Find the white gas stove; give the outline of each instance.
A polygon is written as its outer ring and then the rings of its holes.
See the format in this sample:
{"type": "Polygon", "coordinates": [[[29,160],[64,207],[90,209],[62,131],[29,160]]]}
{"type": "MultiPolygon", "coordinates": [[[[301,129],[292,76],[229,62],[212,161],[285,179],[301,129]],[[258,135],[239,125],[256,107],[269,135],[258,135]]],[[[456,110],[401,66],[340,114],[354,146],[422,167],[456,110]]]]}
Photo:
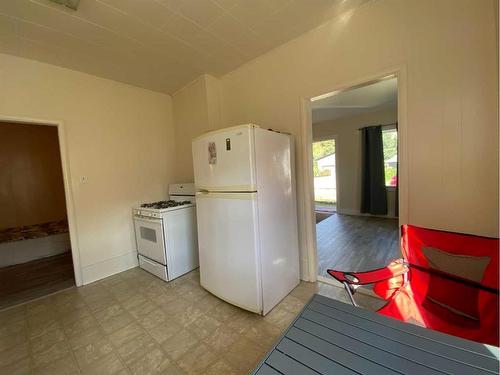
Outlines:
{"type": "Polygon", "coordinates": [[[198,251],[195,204],[195,189],[192,183],[186,184],[173,184],[169,186],[169,200],[141,204],[140,206],[133,208],[133,214],[139,263],[140,267],[166,281],[172,280],[198,267],[198,251]]]}

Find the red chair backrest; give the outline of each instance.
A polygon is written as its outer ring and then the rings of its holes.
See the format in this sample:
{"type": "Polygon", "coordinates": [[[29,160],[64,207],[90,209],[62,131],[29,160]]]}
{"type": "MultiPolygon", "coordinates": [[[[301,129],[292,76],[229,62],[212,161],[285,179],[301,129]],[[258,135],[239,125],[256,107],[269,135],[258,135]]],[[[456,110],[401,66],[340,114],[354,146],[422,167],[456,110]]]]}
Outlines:
{"type": "Polygon", "coordinates": [[[402,248],[403,256],[410,266],[410,284],[418,303],[426,310],[434,314],[443,316],[449,323],[453,323],[466,329],[471,329],[498,332],[498,321],[499,243],[498,239],[426,229],[404,224],[402,228],[402,248]]]}
{"type": "MultiPolygon", "coordinates": [[[[482,278],[480,284],[486,287],[494,289],[498,291],[499,279],[499,239],[434,230],[422,228],[410,225],[402,225],[402,248],[403,256],[408,264],[422,267],[429,268],[429,262],[423,251],[423,247],[439,249],[444,252],[459,256],[476,257],[486,257],[490,258],[482,278]]],[[[468,278],[465,274],[461,276],[466,279],[468,278]]]]}

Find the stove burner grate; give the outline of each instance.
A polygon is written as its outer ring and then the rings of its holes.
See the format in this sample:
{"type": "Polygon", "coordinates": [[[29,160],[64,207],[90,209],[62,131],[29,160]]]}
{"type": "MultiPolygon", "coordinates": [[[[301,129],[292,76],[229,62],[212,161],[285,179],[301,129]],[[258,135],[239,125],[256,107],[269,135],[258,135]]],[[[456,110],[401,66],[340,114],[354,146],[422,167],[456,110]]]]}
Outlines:
{"type": "Polygon", "coordinates": [[[141,204],[140,208],[145,208],[162,209],[180,206],[183,205],[189,204],[192,202],[188,201],[181,201],[181,202],[170,200],[166,200],[168,201],[161,201],[141,204]]]}

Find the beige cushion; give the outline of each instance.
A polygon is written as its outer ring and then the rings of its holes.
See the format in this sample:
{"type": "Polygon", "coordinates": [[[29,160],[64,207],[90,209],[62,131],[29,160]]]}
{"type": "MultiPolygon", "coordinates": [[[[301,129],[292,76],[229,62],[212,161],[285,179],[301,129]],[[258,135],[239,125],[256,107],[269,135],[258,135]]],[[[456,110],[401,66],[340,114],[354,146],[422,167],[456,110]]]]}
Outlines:
{"type": "Polygon", "coordinates": [[[491,259],[485,256],[480,257],[454,254],[432,247],[422,247],[422,251],[427,259],[429,263],[430,268],[444,272],[476,282],[480,283],[483,279],[484,273],[491,259]]]}
{"type": "MultiPolygon", "coordinates": [[[[439,313],[435,307],[439,306],[446,309],[452,313],[459,316],[477,321],[479,318],[479,313],[477,300],[478,296],[478,289],[473,286],[462,283],[431,274],[429,281],[429,288],[426,297],[426,299],[436,305],[427,304],[426,307],[439,313]]],[[[482,281],[486,268],[491,260],[490,257],[478,257],[474,256],[453,254],[433,247],[422,247],[422,252],[427,259],[429,264],[429,268],[478,283],[482,281]]]]}

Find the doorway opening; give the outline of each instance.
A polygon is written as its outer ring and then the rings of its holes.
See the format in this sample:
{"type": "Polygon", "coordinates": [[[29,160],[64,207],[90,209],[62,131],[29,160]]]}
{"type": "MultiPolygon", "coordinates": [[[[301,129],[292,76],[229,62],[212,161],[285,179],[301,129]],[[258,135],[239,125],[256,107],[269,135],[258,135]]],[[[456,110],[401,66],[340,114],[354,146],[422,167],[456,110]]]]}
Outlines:
{"type": "Polygon", "coordinates": [[[313,142],[312,148],[313,158],[314,190],[314,198],[316,223],[321,222],[336,212],[337,197],[336,186],[336,172],[335,151],[336,145],[335,138],[313,142]]]}
{"type": "Polygon", "coordinates": [[[75,276],[71,248],[63,173],[58,131],[56,126],[0,121],[0,205],[2,209],[0,213],[0,310],[5,308],[50,294],[75,285],[75,276]]]}
{"type": "Polygon", "coordinates": [[[399,238],[398,148],[400,148],[398,130],[398,87],[396,75],[373,81],[311,99],[312,141],[315,209],[318,213],[323,192],[318,181],[327,181],[321,174],[334,175],[335,185],[329,183],[331,188],[335,187],[335,207],[327,217],[316,221],[317,273],[319,281],[334,282],[327,273],[327,269],[346,271],[365,271],[385,267],[392,260],[400,257],[399,238]],[[326,161],[317,155],[323,148],[332,152],[325,152],[326,161]],[[329,170],[324,173],[319,164],[328,166],[329,170]]]}

